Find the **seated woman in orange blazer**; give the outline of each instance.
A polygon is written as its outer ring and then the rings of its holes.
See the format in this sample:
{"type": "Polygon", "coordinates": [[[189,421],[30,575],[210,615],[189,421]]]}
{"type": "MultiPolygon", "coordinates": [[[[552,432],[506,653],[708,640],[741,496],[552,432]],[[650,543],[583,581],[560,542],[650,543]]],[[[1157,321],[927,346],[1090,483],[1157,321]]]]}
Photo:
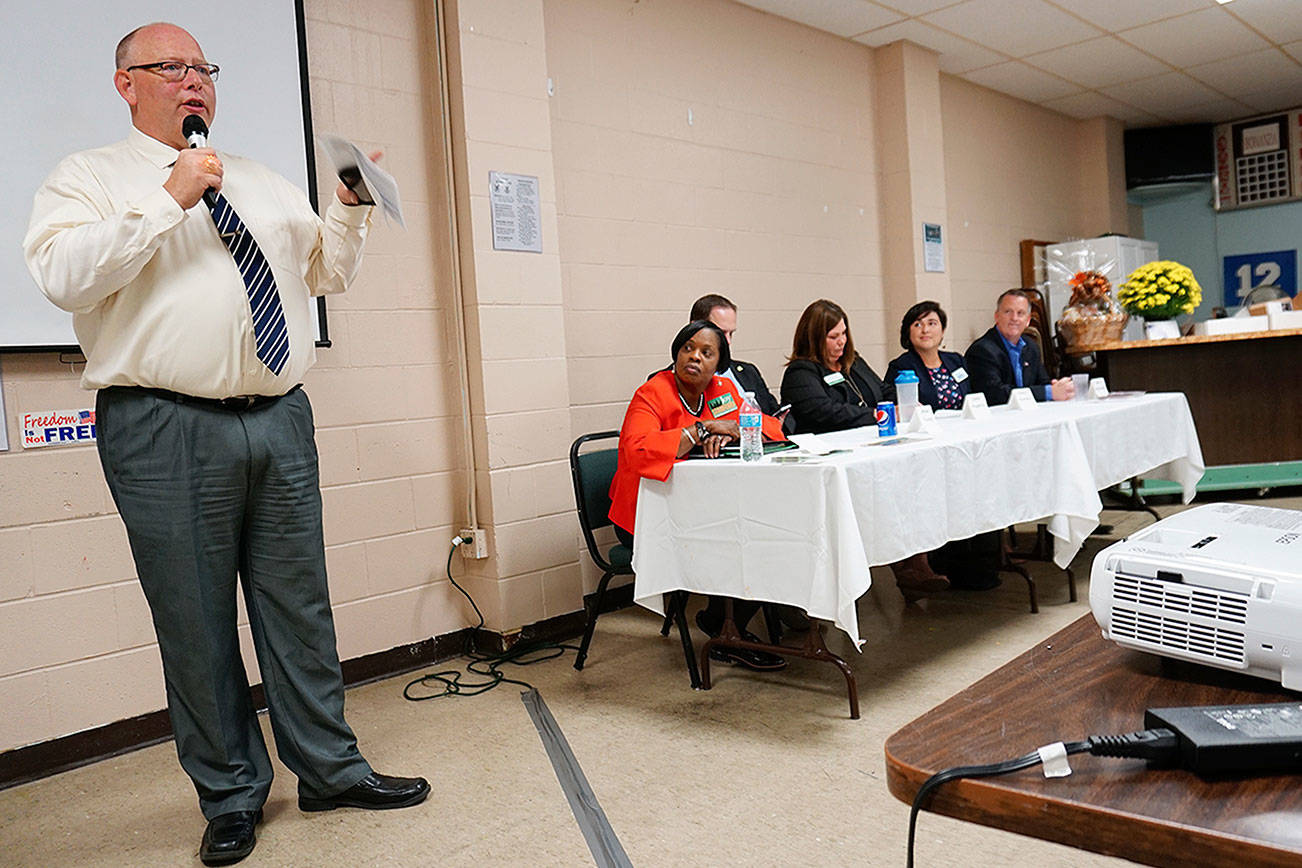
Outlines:
{"type": "MultiPolygon", "coordinates": [[[[729,344],[721,329],[707,321],[695,321],[682,328],[671,345],[673,365],[649,378],[633,395],[620,432],[617,467],[610,490],[611,506],[609,514],[621,542],[632,547],[639,479],[666,480],[677,461],[698,445],[709,459],[718,457],[723,446],[740,438],[739,414],[742,398],[729,378],[716,375],[730,366],[729,344]]],[[[787,663],[779,656],[751,650],[715,648],[711,658],[756,669],[782,669],[787,663]]],[[[708,607],[697,614],[697,626],[713,637],[723,624],[725,598],[711,597],[708,607]]],[[[760,641],[744,629],[760,605],[750,601],[734,600],[734,619],[744,638],[760,641]]],[[[780,421],[772,417],[762,416],[762,428],[765,439],[785,440],[780,421]]]]}

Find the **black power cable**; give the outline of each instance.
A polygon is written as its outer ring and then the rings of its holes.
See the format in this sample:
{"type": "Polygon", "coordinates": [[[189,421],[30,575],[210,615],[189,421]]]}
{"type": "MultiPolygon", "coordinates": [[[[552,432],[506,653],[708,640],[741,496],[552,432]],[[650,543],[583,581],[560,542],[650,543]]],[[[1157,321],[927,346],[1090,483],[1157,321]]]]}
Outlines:
{"type": "MultiPolygon", "coordinates": [[[[1168,729],[1153,729],[1121,735],[1092,736],[1082,741],[1064,743],[1065,753],[1069,755],[1088,753],[1098,756],[1121,758],[1142,758],[1154,765],[1172,765],[1179,759],[1179,741],[1175,733],[1168,729]]],[[[923,782],[914,797],[910,813],[907,842],[907,868],[913,868],[916,825],[918,815],[926,800],[940,785],[953,780],[996,776],[1032,767],[1042,762],[1041,754],[1037,751],[1014,759],[990,764],[953,767],[936,773],[923,782]]]]}
{"type": "Polygon", "coordinates": [[[532,690],[534,686],[525,681],[507,677],[500,667],[506,664],[528,666],[563,656],[566,650],[578,651],[577,646],[547,642],[518,644],[499,654],[484,654],[475,650],[475,636],[485,623],[484,618],[473,598],[452,576],[451,563],[458,546],[471,541],[467,538],[457,536],[452,544],[446,564],[446,574],[452,584],[470,603],[479,621],[467,633],[463,656],[470,659],[464,670],[452,669],[419,676],[404,686],[403,697],[411,701],[422,701],[449,696],[475,696],[488,691],[503,683],[515,684],[532,690]],[[480,681],[462,681],[466,673],[482,677],[480,681]],[[431,689],[430,693],[417,693],[420,688],[431,689]]]}

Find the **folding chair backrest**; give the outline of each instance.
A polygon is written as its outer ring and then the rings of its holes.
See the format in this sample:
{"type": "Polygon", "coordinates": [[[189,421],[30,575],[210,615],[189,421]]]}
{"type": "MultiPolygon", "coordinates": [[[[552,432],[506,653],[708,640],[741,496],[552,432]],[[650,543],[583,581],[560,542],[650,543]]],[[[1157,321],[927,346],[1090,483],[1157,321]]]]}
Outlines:
{"type": "Polygon", "coordinates": [[[580,525],[590,552],[597,563],[606,569],[606,562],[594,540],[593,531],[612,524],[608,516],[611,504],[609,490],[617,465],[617,448],[594,449],[580,453],[582,445],[595,441],[618,438],[619,431],[607,431],[584,435],[575,440],[570,451],[570,464],[580,525]]]}

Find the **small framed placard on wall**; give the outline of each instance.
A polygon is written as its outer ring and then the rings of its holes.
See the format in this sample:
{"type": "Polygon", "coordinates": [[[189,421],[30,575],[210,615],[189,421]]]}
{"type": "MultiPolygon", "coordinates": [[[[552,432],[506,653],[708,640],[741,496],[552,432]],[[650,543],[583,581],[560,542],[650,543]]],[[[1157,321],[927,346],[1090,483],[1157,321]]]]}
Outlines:
{"type": "Polygon", "coordinates": [[[923,223],[924,267],[925,272],[945,272],[945,262],[942,235],[942,228],[940,224],[923,223]]]}
{"type": "Polygon", "coordinates": [[[490,171],[490,197],[493,227],[493,248],[497,250],[541,253],[541,218],[538,177],[501,172],[490,171]]]}

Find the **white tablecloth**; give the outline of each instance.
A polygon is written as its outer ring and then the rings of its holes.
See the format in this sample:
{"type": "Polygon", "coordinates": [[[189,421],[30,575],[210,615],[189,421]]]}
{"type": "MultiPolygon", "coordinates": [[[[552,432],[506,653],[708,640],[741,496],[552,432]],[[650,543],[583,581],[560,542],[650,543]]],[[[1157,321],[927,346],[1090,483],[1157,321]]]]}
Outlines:
{"type": "Polygon", "coordinates": [[[872,427],[828,435],[854,451],[796,464],[721,459],[680,461],[665,482],[642,480],[639,494],[634,553],[635,597],[640,604],[661,611],[661,594],[676,590],[792,604],[816,617],[833,621],[860,645],[855,602],[870,586],[869,566],[891,563],[942,543],[1044,517],[1055,540],[1055,562],[1065,567],[1099,520],[1099,490],[1139,474],[1178,481],[1188,501],[1204,468],[1196,433],[1185,397],[1176,393],[1045,404],[1023,411],[996,407],[988,420],[941,419],[937,436],[880,443],[872,427]]]}

